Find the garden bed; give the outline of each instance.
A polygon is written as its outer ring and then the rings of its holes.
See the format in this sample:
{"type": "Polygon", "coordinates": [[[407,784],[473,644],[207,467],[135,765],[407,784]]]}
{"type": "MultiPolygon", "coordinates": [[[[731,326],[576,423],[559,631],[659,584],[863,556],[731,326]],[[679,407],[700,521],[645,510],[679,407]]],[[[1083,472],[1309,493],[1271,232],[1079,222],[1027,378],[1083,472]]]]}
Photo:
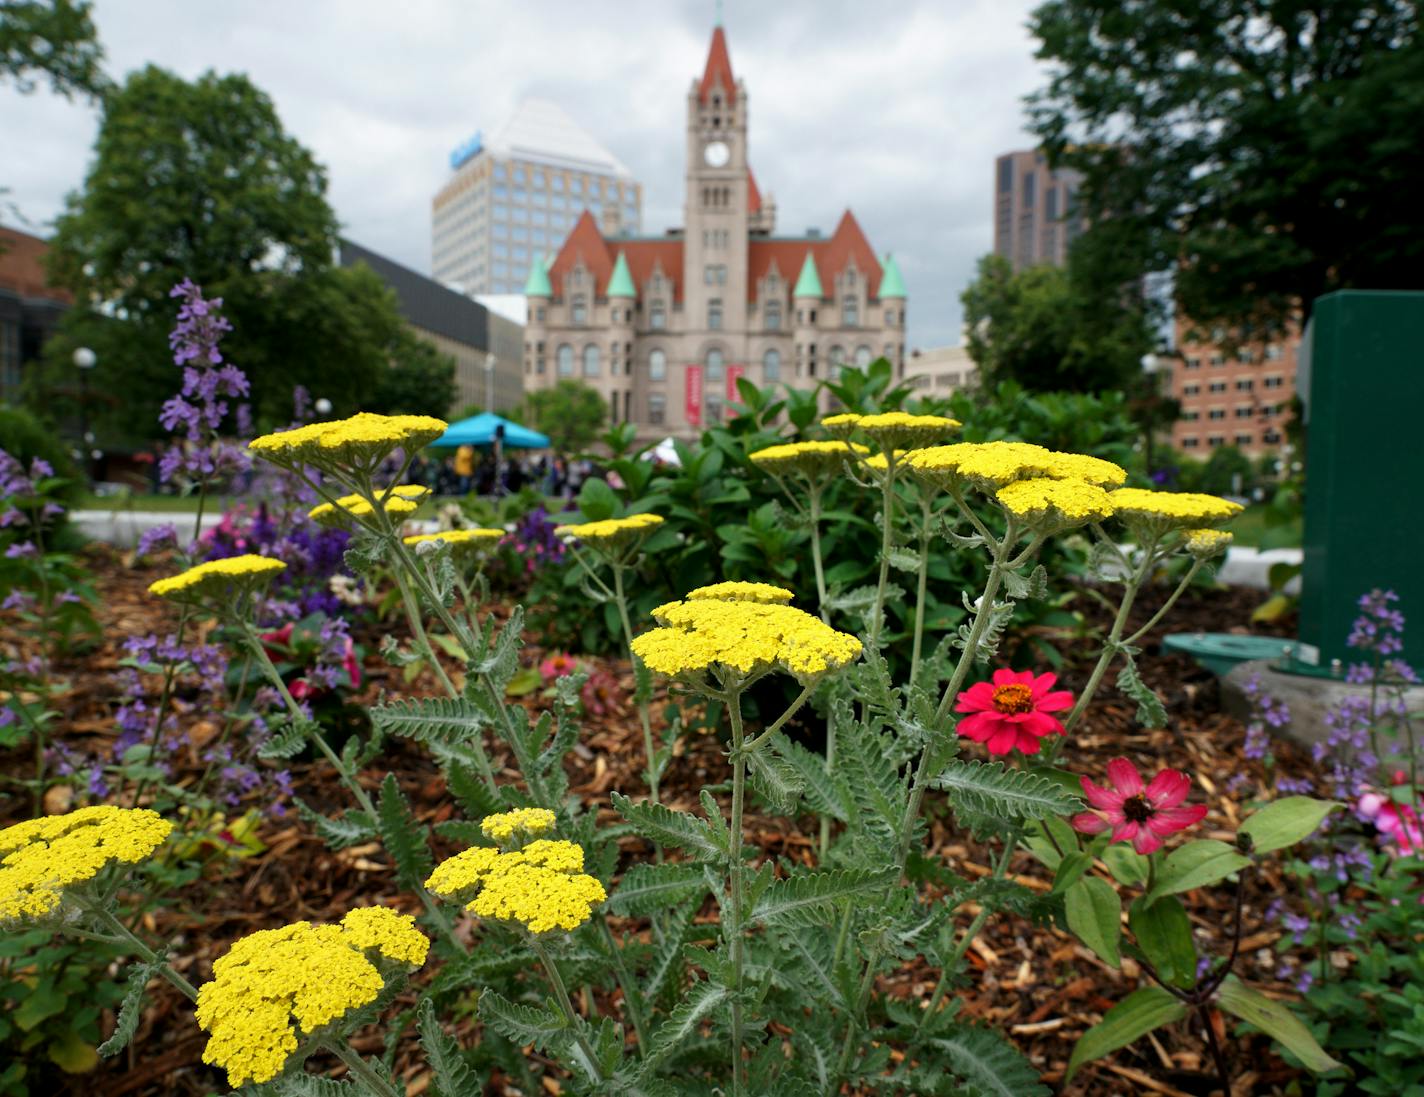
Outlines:
{"type": "MultiPolygon", "coordinates": [[[[152,915],[151,935],[171,943],[177,968],[195,982],[208,978],[211,961],[243,934],[300,918],[330,922],[358,903],[383,901],[416,913],[415,899],[396,885],[391,865],[377,842],[333,852],[291,811],[268,819],[259,832],[263,851],[244,858],[217,857],[204,877],[170,896],[152,915]]],[[[1139,982],[1132,959],[1113,971],[1067,934],[1005,915],[990,921],[967,955],[980,980],[964,992],[965,1014],[1007,1030],[1057,1091],[1075,1040],[1139,982]]],[[[1134,719],[1135,704],[1108,687],[1100,690],[1074,739],[1078,767],[1098,773],[1109,758],[1125,755],[1149,771],[1166,765],[1194,775],[1211,810],[1202,835],[1230,839],[1242,817],[1242,803],[1228,788],[1236,774],[1262,777],[1256,762],[1243,761],[1244,726],[1221,711],[1216,680],[1184,657],[1161,652],[1154,633],[1139,661],[1144,680],[1161,695],[1169,715],[1167,729],[1145,732],[1134,719]]],[[[131,567],[112,550],[90,551],[101,598],[105,646],[57,668],[70,683],[59,737],[91,747],[114,735],[112,706],[123,637],[171,628],[171,608],[146,593],[147,583],[167,570],[162,564],[131,567]]],[[[87,1076],[54,1078],[53,1092],[101,1096],[211,1093],[220,1075],[199,1063],[205,1040],[186,1001],[161,984],[130,1050],[87,1076]]],[[[571,788],[610,825],[618,818],[609,805],[610,791],[643,794],[641,733],[631,701],[631,671],[623,660],[585,659],[585,663],[614,675],[625,698],[586,720],[582,741],[570,758],[571,788]]],[[[1063,1094],[1209,1093],[1213,1075],[1204,1045],[1180,1024],[1085,1068],[1063,1094]]],[[[685,740],[663,783],[663,800],[673,807],[696,812],[699,789],[725,780],[718,737],[705,733],[685,740]]],[[[1261,593],[1231,588],[1189,590],[1168,620],[1171,631],[1216,631],[1247,620],[1261,593]]],[[[385,755],[420,818],[439,822],[454,814],[441,777],[427,755],[398,739],[385,755]]],[[[1281,932],[1263,920],[1263,908],[1282,888],[1265,871],[1252,879],[1243,906],[1242,976],[1265,975],[1275,964],[1268,947],[1281,932]]],[[[1297,1074],[1280,1061],[1261,1037],[1233,1043],[1238,1073],[1236,1095],[1279,1092],[1297,1074]]],[[[989,874],[989,855],[937,810],[931,815],[927,854],[965,877],[989,874]]],[[[764,852],[812,863],[815,823],[748,814],[748,835],[764,852]]],[[[1228,891],[1186,895],[1200,951],[1222,953],[1232,922],[1228,891]]],[[[377,638],[356,632],[369,651],[360,701],[372,702],[380,695],[432,695],[435,683],[419,679],[409,685],[374,653],[377,638]]],[[[295,793],[318,808],[343,804],[346,797],[329,766],[297,761],[289,766],[295,793]]],[[[881,984],[888,993],[914,1001],[927,1001],[938,973],[923,964],[905,967],[881,984]]],[[[1059,639],[1065,685],[1081,687],[1095,644],[1059,639]]],[[[1282,743],[1277,752],[1276,775],[1314,776],[1308,757],[1282,743]]],[[[1031,887],[1048,889],[1050,876],[1022,853],[1009,870],[1031,887]]],[[[202,769],[196,745],[172,757],[175,781],[196,780],[202,769]]],[[[423,1092],[419,1061],[404,1045],[397,1059],[412,1093],[423,1092]]],[[[1108,623],[1096,600],[1082,593],[1074,603],[1094,629],[1108,623]]],[[[1132,620],[1145,624],[1166,593],[1149,589],[1139,601],[1132,620]]],[[[18,795],[4,804],[0,825],[27,817],[29,805],[18,795]]],[[[30,759],[18,754],[0,759],[4,772],[23,773],[30,759]]],[[[475,1038],[475,1022],[466,1020],[456,1033],[465,1045],[475,1038]]],[[[354,1044],[369,1053],[380,1049],[380,1035],[354,1044]]],[[[484,1092],[511,1093],[495,1078],[484,1092]]],[[[527,662],[543,655],[531,639],[527,662]]]]}

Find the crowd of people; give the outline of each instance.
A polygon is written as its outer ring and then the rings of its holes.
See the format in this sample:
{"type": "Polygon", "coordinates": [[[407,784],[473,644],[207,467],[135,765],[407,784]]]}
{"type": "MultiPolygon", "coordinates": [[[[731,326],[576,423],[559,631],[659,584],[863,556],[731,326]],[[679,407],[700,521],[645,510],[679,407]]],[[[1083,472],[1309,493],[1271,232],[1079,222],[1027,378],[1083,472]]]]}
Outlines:
{"type": "Polygon", "coordinates": [[[470,445],[464,445],[442,457],[429,457],[419,453],[408,467],[407,482],[429,487],[435,495],[458,496],[473,493],[482,496],[499,496],[516,493],[526,486],[535,488],[548,496],[571,497],[577,494],[583,483],[594,471],[593,462],[586,460],[567,461],[559,456],[541,455],[533,459],[494,449],[481,451],[470,445]]]}

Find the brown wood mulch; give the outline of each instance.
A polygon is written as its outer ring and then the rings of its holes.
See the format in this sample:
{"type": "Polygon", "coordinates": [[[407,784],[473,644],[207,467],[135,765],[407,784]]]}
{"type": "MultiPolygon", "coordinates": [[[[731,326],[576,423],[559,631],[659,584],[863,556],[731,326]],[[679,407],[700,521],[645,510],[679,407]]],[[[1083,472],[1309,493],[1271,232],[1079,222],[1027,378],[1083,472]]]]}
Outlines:
{"type": "MultiPolygon", "coordinates": [[[[1061,1081],[1074,1043],[1107,1009],[1144,981],[1130,957],[1115,971],[1064,933],[1003,916],[992,920],[967,953],[978,982],[963,994],[963,1016],[1007,1031],[1055,1091],[1069,1097],[1141,1094],[1219,1094],[1202,1038],[1182,1024],[1156,1033],[1085,1069],[1066,1088],[1061,1081]]],[[[332,852],[292,813],[262,827],[263,853],[244,859],[224,858],[145,919],[147,932],[170,946],[177,966],[194,983],[209,977],[211,962],[242,934],[297,919],[336,920],[353,905],[382,900],[417,913],[413,899],[396,888],[392,868],[376,842],[332,852]]],[[[1099,775],[1109,758],[1124,754],[1146,771],[1169,765],[1194,774],[1211,810],[1199,834],[1229,839],[1243,811],[1242,795],[1227,788],[1237,773],[1264,780],[1259,764],[1243,758],[1244,726],[1221,711],[1216,680],[1189,660],[1157,648],[1164,631],[1246,631],[1250,613],[1265,597],[1258,591],[1228,588],[1190,591],[1147,642],[1140,663],[1143,676],[1163,697],[1169,713],[1168,728],[1146,732],[1134,720],[1135,705],[1109,684],[1101,689],[1064,760],[1074,770],[1099,775]]],[[[144,592],[161,567],[131,567],[117,552],[90,549],[102,600],[103,646],[58,669],[70,684],[57,732],[72,743],[98,749],[111,735],[122,637],[172,628],[168,610],[144,592]]],[[[204,1041],[187,1002],[162,983],[154,985],[138,1036],[124,1054],[82,1077],[55,1075],[47,1092],[103,1097],[206,1094],[224,1089],[221,1076],[199,1062],[204,1041]]],[[[630,703],[593,717],[568,767],[574,792],[611,822],[610,791],[643,794],[641,733],[630,703]]],[[[1263,923],[1262,910],[1283,889],[1278,869],[1257,873],[1244,901],[1244,937],[1237,972],[1272,994],[1284,989],[1270,976],[1276,929],[1263,923]]],[[[703,734],[685,739],[662,789],[669,806],[696,811],[699,788],[726,780],[717,737],[703,734]]],[[[419,750],[397,740],[382,763],[396,772],[419,817],[433,823],[455,814],[437,770],[419,750]]],[[[1271,1052],[1268,1041],[1255,1037],[1228,1043],[1235,1071],[1233,1097],[1282,1093],[1298,1075],[1271,1052]]],[[[964,877],[988,874],[989,853],[937,811],[931,819],[928,854],[964,877]]],[[[749,815],[750,840],[769,853],[810,860],[815,821],[749,815]]],[[[1186,895],[1200,953],[1224,953],[1230,928],[1230,895],[1223,889],[1186,895]]],[[[325,766],[299,762],[290,766],[297,794],[317,805],[345,806],[345,794],[325,766]]],[[[396,671],[370,656],[360,699],[437,693],[433,682],[419,678],[407,688],[396,671]]],[[[920,961],[882,980],[883,992],[926,1002],[938,973],[920,961]]],[[[1059,636],[1067,660],[1060,677],[1075,690],[1087,679],[1089,640],[1059,636]]],[[[397,1059],[412,1097],[430,1085],[412,1039],[405,1039],[397,1059]]],[[[1293,776],[1314,775],[1307,753],[1281,744],[1276,772],[1293,776]]],[[[1021,852],[1010,871],[1030,887],[1047,890],[1051,875],[1021,852]]],[[[1084,614],[1089,631],[1105,632],[1109,617],[1098,601],[1081,593],[1072,606],[1084,614]]],[[[24,797],[0,797],[0,824],[26,817],[24,797]]],[[[172,759],[180,780],[192,781],[202,769],[195,751],[172,759]]],[[[613,674],[629,693],[632,674],[622,660],[583,660],[613,674]]],[[[1147,591],[1132,616],[1140,626],[1159,605],[1165,592],[1147,591]]],[[[0,756],[0,771],[26,773],[30,755],[0,756]]],[[[491,1097],[519,1092],[495,1078],[483,1092],[491,1097]]],[[[372,1028],[357,1045],[374,1054],[382,1040],[372,1028]]],[[[468,1020],[454,1031],[465,1046],[478,1037],[468,1020]]],[[[204,713],[185,717],[203,739],[204,713]]],[[[544,656],[531,637],[526,666],[544,656]]],[[[368,626],[365,641],[374,652],[378,630],[368,626]]],[[[1290,621],[1273,626],[1283,635],[1293,629],[1290,621]]]]}

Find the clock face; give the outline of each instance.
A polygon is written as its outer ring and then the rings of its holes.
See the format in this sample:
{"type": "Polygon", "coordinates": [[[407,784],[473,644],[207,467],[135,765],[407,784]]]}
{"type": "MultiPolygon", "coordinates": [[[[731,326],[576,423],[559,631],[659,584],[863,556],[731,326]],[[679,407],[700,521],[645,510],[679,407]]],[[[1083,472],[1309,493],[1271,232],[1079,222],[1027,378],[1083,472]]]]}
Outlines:
{"type": "Polygon", "coordinates": [[[721,141],[714,141],[706,145],[704,152],[704,160],[710,167],[718,168],[726,166],[730,159],[730,150],[727,144],[721,141]]]}

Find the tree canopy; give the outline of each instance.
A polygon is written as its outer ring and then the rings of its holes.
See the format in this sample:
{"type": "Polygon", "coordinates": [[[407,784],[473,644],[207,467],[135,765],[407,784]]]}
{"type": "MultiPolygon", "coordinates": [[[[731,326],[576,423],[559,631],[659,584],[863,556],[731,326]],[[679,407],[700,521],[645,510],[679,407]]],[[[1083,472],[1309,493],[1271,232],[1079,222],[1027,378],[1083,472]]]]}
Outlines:
{"type": "Polygon", "coordinates": [[[1077,286],[1072,269],[1045,264],[1028,267],[1017,273],[1003,256],[989,255],[980,259],[977,277],[962,294],[969,353],[979,367],[981,383],[989,389],[1011,380],[1031,391],[1095,392],[1126,387],[1138,374],[1141,356],[1152,346],[1143,302],[1132,294],[1103,299],[1077,286]]]}
{"type": "MultiPolygon", "coordinates": [[[[39,398],[73,386],[67,356],[74,346],[89,345],[100,355],[90,381],[95,406],[111,408],[115,434],[151,432],[161,398],[177,385],[166,338],[174,313],[168,290],[186,276],[203,287],[206,297],[220,297],[233,327],[223,351],[250,376],[254,411],[263,425],[288,421],[294,384],[331,400],[338,414],[383,408],[391,399],[405,407],[415,399],[393,362],[418,372],[429,383],[443,371],[402,324],[394,295],[368,267],[336,267],[337,221],[326,197],[326,174],[309,151],[285,132],[270,99],[244,76],[207,74],[192,82],[153,66],[135,72],[107,97],[92,164],[81,190],[69,196],[51,245],[51,278],[74,293],[80,305],[67,314],[38,381],[39,398]]],[[[450,402],[448,381],[438,381],[431,404],[450,402]]]]}
{"type": "Polygon", "coordinates": [[[561,455],[575,453],[585,449],[597,438],[608,415],[608,408],[600,394],[590,386],[575,380],[561,379],[551,388],[529,392],[525,398],[528,422],[536,429],[549,437],[551,448],[561,455]]]}
{"type": "Polygon", "coordinates": [[[77,94],[96,100],[102,95],[108,83],[101,66],[103,53],[92,18],[92,4],[86,0],[0,0],[0,83],[9,78],[23,95],[36,90],[38,75],[48,76],[52,91],[71,99],[77,94]]]}
{"type": "Polygon", "coordinates": [[[1086,175],[1079,198],[1093,225],[1078,243],[1110,259],[1111,273],[1175,270],[1177,303],[1196,323],[1223,323],[1243,337],[1283,327],[1323,293],[1343,287],[1416,288],[1424,283],[1424,207],[1412,197],[1424,191],[1424,145],[1416,137],[1424,102],[1424,49],[1414,0],[1332,0],[1306,5],[1289,0],[1050,0],[1035,11],[1029,24],[1051,73],[1050,83],[1029,99],[1031,122],[1055,166],[1073,167],[1086,175]]]}

